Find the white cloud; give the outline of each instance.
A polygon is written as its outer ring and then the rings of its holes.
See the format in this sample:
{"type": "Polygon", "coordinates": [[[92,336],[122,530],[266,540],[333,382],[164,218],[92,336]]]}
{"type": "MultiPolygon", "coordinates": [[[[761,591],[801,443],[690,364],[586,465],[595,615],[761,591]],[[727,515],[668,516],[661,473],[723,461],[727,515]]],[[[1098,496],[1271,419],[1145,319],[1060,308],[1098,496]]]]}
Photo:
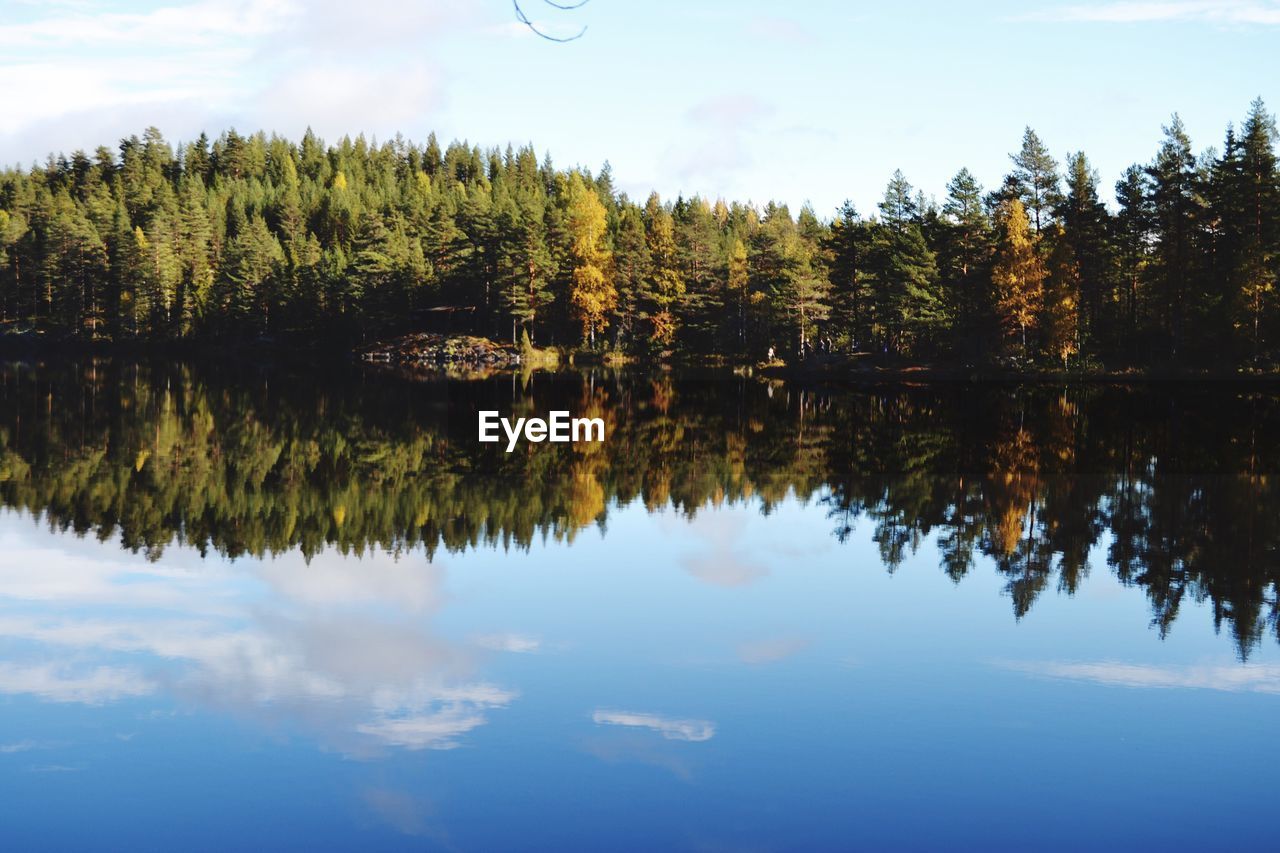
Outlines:
{"type": "Polygon", "coordinates": [[[742,643],[738,648],[738,657],[742,662],[754,665],[774,663],[787,659],[799,653],[808,647],[810,643],[806,639],[794,637],[780,637],[742,643]]]}
{"type": "Polygon", "coordinates": [[[751,94],[724,94],[698,102],[685,115],[688,132],[662,156],[662,166],[665,171],[694,186],[719,187],[730,185],[753,165],[752,143],[758,136],[764,123],[776,113],[772,105],[751,94]]]}
{"type": "Polygon", "coordinates": [[[596,710],[591,717],[596,724],[648,729],[658,733],[665,739],[692,742],[704,742],[709,740],[715,735],[716,727],[713,722],[694,719],[673,719],[647,713],[605,710],[596,710]]]}
{"type": "Polygon", "coordinates": [[[416,836],[433,835],[443,846],[447,846],[447,837],[437,830],[433,830],[428,821],[433,811],[429,803],[403,792],[385,788],[370,788],[363,791],[362,798],[375,815],[402,834],[416,836]]]}
{"type": "Polygon", "coordinates": [[[1245,664],[1166,667],[1116,662],[1001,662],[998,666],[1042,677],[1082,681],[1117,687],[1160,689],[1203,689],[1232,692],[1248,692],[1280,694],[1280,665],[1245,664]]]}
{"type": "Polygon", "coordinates": [[[1061,22],[1143,23],[1160,22],[1196,22],[1243,25],[1280,25],[1280,3],[1263,0],[1191,0],[1187,2],[1126,2],[1115,2],[1065,6],[1034,17],[1061,22]]]}
{"type": "Polygon", "coordinates": [[[389,707],[374,721],[359,725],[357,730],[388,745],[414,750],[427,749],[451,749],[458,745],[457,738],[486,723],[483,711],[507,706],[517,697],[517,693],[489,684],[482,683],[437,690],[427,697],[418,697],[404,708],[389,707]]]}
{"type": "Polygon", "coordinates": [[[708,584],[724,587],[737,587],[749,585],[768,575],[769,567],[741,552],[741,545],[749,520],[741,508],[702,511],[683,528],[688,536],[707,545],[700,553],[683,555],[679,563],[690,574],[708,584]]]}
{"type": "Polygon", "coordinates": [[[0,665],[0,694],[21,695],[32,695],[50,702],[99,705],[130,697],[144,696],[154,691],[154,685],[134,670],[116,667],[101,666],[84,672],[71,672],[56,664],[20,665],[4,663],[0,665]]]}
{"type": "Polygon", "coordinates": [[[130,13],[103,11],[91,12],[86,8],[64,11],[28,22],[0,26],[0,46],[10,51],[55,49],[59,47],[94,48],[142,46],[153,50],[222,44],[231,39],[251,39],[277,32],[302,14],[301,5],[287,0],[243,0],[239,2],[206,2],[164,7],[141,13],[130,13]]]}
{"type": "Polygon", "coordinates": [[[442,602],[443,569],[439,564],[411,558],[397,559],[380,554],[376,558],[360,559],[324,552],[307,563],[291,555],[260,562],[257,573],[280,594],[291,601],[316,608],[349,607],[355,605],[395,602],[397,608],[413,614],[422,614],[436,609],[442,602]]]}
{"type": "Polygon", "coordinates": [[[486,723],[485,717],[475,709],[464,707],[450,707],[434,713],[398,718],[385,719],[359,725],[357,730],[388,745],[414,750],[429,749],[449,749],[457,747],[457,738],[486,723]]]}
{"type": "Polygon", "coordinates": [[[431,48],[451,33],[481,25],[478,6],[441,0],[364,0],[357,15],[344,0],[205,0],[172,3],[143,11],[126,10],[118,4],[36,6],[26,19],[0,24],[0,78],[6,81],[6,110],[0,114],[0,147],[23,160],[42,159],[46,153],[105,144],[154,124],[174,140],[191,139],[202,130],[215,134],[230,125],[299,135],[307,125],[328,136],[364,131],[387,138],[399,131],[418,131],[425,115],[442,105],[444,74],[433,61],[431,48]]]}
{"type": "Polygon", "coordinates": [[[748,34],[759,39],[796,46],[809,47],[816,45],[818,41],[816,34],[806,26],[791,18],[772,15],[759,15],[746,20],[745,29],[748,34]]]}
{"type": "Polygon", "coordinates": [[[14,754],[37,749],[41,746],[37,742],[30,740],[20,741],[0,744],[0,754],[14,754]]]}
{"type": "Polygon", "coordinates": [[[478,646],[493,651],[521,654],[533,654],[541,650],[542,642],[537,638],[519,634],[512,634],[496,634],[480,636],[475,641],[478,646]]]}
{"type": "Polygon", "coordinates": [[[691,122],[701,125],[711,125],[718,129],[731,132],[749,129],[756,126],[764,119],[773,114],[773,108],[753,94],[729,94],[711,98],[701,102],[688,111],[687,117],[691,122]]]}
{"type": "Polygon", "coordinates": [[[13,515],[13,524],[6,530],[0,530],[0,598],[32,602],[55,602],[59,605],[126,604],[157,609],[176,608],[185,614],[218,612],[225,598],[216,588],[217,573],[211,570],[199,575],[163,564],[153,564],[138,556],[119,553],[110,556],[72,547],[68,548],[31,544],[19,531],[35,527],[13,515]]]}
{"type": "MultiPolygon", "coordinates": [[[[184,551],[175,547],[158,564],[96,544],[88,550],[46,531],[10,515],[0,527],[0,638],[19,641],[12,647],[30,650],[31,660],[0,664],[0,693],[33,695],[48,701],[99,704],[162,691],[199,705],[274,724],[282,723],[314,733],[326,746],[360,757],[388,748],[446,748],[486,721],[486,712],[509,705],[517,694],[475,678],[476,645],[455,643],[436,635],[426,618],[444,599],[444,570],[418,555],[399,559],[378,551],[358,560],[331,553],[319,554],[308,563],[296,553],[269,560],[205,561],[180,569],[184,551]]],[[[511,634],[500,635],[511,649],[531,650],[537,641],[511,634]]]]}

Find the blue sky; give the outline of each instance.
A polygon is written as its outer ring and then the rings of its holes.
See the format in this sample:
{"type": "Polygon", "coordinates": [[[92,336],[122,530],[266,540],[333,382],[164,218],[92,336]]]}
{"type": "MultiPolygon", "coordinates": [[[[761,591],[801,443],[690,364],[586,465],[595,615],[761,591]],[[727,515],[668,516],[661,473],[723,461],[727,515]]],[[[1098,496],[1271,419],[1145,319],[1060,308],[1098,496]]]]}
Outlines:
{"type": "Polygon", "coordinates": [[[1198,149],[1219,144],[1228,121],[1238,120],[1258,94],[1280,106],[1280,3],[1273,0],[1081,0],[968,3],[910,0],[888,4],[806,0],[789,4],[756,0],[592,0],[579,11],[557,12],[538,0],[524,0],[528,14],[554,33],[589,27],[581,40],[560,46],[536,38],[515,22],[509,0],[176,0],[119,2],[0,0],[0,79],[6,81],[0,120],[0,162],[30,162],[53,150],[86,149],[154,124],[176,141],[234,126],[298,136],[309,124],[329,140],[347,132],[421,139],[430,131],[487,145],[531,141],[561,164],[597,168],[608,158],[620,187],[642,197],[648,190],[813,205],[825,217],[846,197],[869,213],[895,167],[926,192],[941,197],[950,175],[967,165],[987,187],[998,183],[1026,125],[1034,126],[1059,158],[1076,149],[1088,152],[1109,188],[1126,164],[1150,159],[1171,113],[1180,111],[1198,149]]]}

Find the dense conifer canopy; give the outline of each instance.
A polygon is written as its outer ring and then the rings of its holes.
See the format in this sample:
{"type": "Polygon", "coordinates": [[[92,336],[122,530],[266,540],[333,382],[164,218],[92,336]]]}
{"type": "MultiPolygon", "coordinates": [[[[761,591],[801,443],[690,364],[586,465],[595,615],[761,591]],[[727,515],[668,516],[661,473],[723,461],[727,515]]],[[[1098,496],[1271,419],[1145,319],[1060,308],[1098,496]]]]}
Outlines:
{"type": "Polygon", "coordinates": [[[1280,186],[1275,119],[1258,100],[1221,149],[1198,155],[1176,115],[1152,161],[1129,168],[1115,186],[1116,209],[1104,205],[1100,177],[1079,151],[1060,164],[1029,127],[1002,186],[987,194],[968,170],[960,169],[940,204],[914,189],[902,171],[893,175],[877,215],[865,219],[848,203],[827,220],[811,210],[693,198],[633,200],[615,189],[611,171],[560,170],[529,147],[485,150],[462,143],[370,142],[361,136],[326,145],[309,132],[300,142],[231,131],[174,148],[153,128],[112,148],[51,158],[41,167],[0,171],[0,329],[89,340],[274,339],[349,345],[416,329],[448,315],[455,330],[535,344],[740,361],[759,360],[771,349],[787,360],[823,353],[956,362],[1098,367],[1202,366],[1274,369],[1280,356],[1280,186]]]}

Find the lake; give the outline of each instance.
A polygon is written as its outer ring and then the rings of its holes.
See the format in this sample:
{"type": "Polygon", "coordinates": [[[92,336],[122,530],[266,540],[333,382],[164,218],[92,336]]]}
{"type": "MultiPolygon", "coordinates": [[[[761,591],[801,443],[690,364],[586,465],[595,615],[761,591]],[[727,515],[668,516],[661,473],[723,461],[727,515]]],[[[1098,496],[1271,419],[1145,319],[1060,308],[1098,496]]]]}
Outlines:
{"type": "Polygon", "coordinates": [[[717,374],[589,371],[411,382],[381,373],[105,360],[0,364],[0,834],[4,849],[211,849],[663,850],[1261,848],[1275,843],[1270,818],[1280,777],[1280,395],[1264,386],[1172,384],[1072,387],[949,384],[834,388],[717,374]],[[603,444],[478,444],[477,412],[539,417],[558,409],[606,421],[603,444]]]}

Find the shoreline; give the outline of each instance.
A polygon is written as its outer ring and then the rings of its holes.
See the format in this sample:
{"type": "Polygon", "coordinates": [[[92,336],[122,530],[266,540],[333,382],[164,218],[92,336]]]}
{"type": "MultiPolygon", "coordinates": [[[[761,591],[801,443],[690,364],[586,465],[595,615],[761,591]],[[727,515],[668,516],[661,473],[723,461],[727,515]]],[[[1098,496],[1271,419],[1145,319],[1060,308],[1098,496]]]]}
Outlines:
{"type": "Polygon", "coordinates": [[[1036,369],[1018,370],[992,365],[950,365],[931,363],[874,364],[861,361],[868,357],[834,358],[806,363],[735,362],[721,358],[695,359],[658,359],[587,352],[567,348],[542,352],[559,352],[560,359],[541,360],[531,365],[517,362],[494,365],[464,360],[424,360],[420,362],[368,359],[367,352],[388,347],[386,342],[339,348],[296,340],[220,340],[137,342],[96,341],[0,336],[0,360],[10,361],[75,359],[90,357],[167,358],[198,362],[224,360],[238,363],[294,369],[343,366],[360,367],[401,374],[445,375],[452,373],[568,372],[593,367],[624,370],[729,374],[764,379],[814,383],[869,384],[955,383],[960,384],[1160,384],[1165,383],[1280,384],[1280,371],[1252,373],[1226,369],[1161,367],[1087,370],[1036,369]]]}

